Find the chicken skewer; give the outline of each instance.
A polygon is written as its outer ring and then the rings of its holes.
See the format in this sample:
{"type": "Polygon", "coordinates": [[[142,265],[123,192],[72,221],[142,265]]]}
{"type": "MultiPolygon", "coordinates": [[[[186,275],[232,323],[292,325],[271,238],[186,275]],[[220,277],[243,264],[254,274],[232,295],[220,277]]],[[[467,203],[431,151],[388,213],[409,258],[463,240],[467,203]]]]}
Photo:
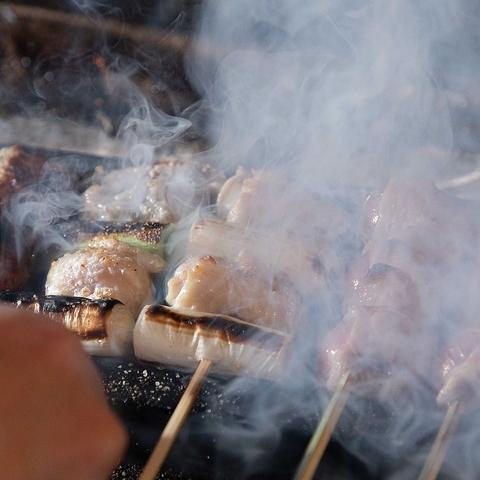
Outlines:
{"type": "MultiPolygon", "coordinates": [[[[382,194],[371,197],[367,203],[366,228],[369,240],[366,245],[362,256],[353,267],[350,274],[351,292],[347,295],[346,314],[342,322],[327,336],[324,363],[328,370],[328,386],[335,392],[329,405],[322,418],[297,474],[297,479],[311,478],[320,460],[350,391],[354,388],[361,394],[372,394],[368,391],[373,382],[364,382],[365,378],[380,378],[383,393],[390,388],[400,392],[402,383],[410,377],[426,378],[431,360],[426,352],[436,353],[434,322],[440,288],[429,288],[433,283],[431,276],[432,268],[438,268],[443,274],[449,274],[457,256],[462,254],[462,250],[452,251],[453,240],[445,235],[437,235],[437,230],[442,231],[442,219],[458,222],[452,232],[464,235],[465,239],[470,239],[470,223],[464,209],[455,200],[439,192],[429,184],[410,185],[400,181],[391,181],[382,194]],[[444,250],[442,241],[451,248],[452,258],[439,257],[436,253],[444,250]],[[369,386],[362,392],[362,384],[369,386]],[[407,374],[403,379],[401,371],[407,374]]],[[[441,278],[435,280],[440,285],[441,278]]]]}
{"type": "Polygon", "coordinates": [[[247,282],[240,271],[233,272],[231,264],[212,257],[202,257],[188,261],[180,266],[173,278],[169,281],[167,299],[173,308],[158,305],[145,307],[141,313],[134,331],[134,348],[137,357],[146,360],[189,367],[196,366],[195,372],[189,385],[159,440],[142,474],[141,480],[153,479],[163,464],[174,441],[192,407],[201,382],[211,368],[224,372],[273,378],[278,376],[290,343],[290,336],[265,324],[267,319],[277,324],[285,316],[289,306],[284,297],[267,300],[274,293],[268,289],[259,296],[258,282],[252,284],[250,275],[247,282]],[[222,313],[241,313],[243,317],[261,319],[263,325],[251,323],[222,313]],[[246,306],[239,303],[239,299],[250,297],[254,289],[258,300],[246,306]],[[220,313],[200,313],[201,309],[220,313]]]}
{"type": "MultiPolygon", "coordinates": [[[[85,348],[91,355],[117,356],[131,353],[134,319],[143,304],[150,300],[153,292],[151,274],[161,270],[164,264],[162,244],[167,228],[161,224],[150,223],[142,225],[128,225],[106,226],[104,234],[92,237],[73,253],[67,253],[52,264],[46,280],[46,296],[24,293],[5,292],[0,294],[0,301],[16,304],[20,308],[25,308],[45,315],[67,327],[80,337],[85,348]]],[[[77,235],[89,237],[88,233],[83,231],[77,235]]]]}
{"type": "Polygon", "coordinates": [[[47,295],[54,295],[84,297],[94,299],[115,299],[121,301],[131,312],[136,317],[143,306],[152,300],[154,291],[152,280],[152,275],[161,271],[165,264],[162,247],[163,235],[166,230],[163,225],[152,224],[145,228],[137,231],[115,232],[110,232],[91,238],[77,250],[65,254],[57,260],[53,262],[48,273],[45,289],[47,295]]]}
{"type": "Polygon", "coordinates": [[[359,283],[364,291],[361,295],[367,304],[352,308],[347,314],[341,324],[328,335],[325,341],[326,361],[329,365],[329,388],[336,384],[332,397],[320,420],[295,476],[295,480],[308,480],[312,478],[321,460],[353,388],[357,388],[361,392],[365,378],[389,375],[393,384],[397,380],[392,372],[382,366],[380,371],[367,365],[379,359],[381,364],[394,365],[396,356],[407,356],[397,346],[388,344],[378,349],[379,342],[385,337],[385,329],[392,329],[402,336],[409,336],[410,332],[421,337],[421,331],[415,331],[411,324],[408,316],[399,312],[387,310],[383,307],[370,305],[370,303],[383,304],[386,299],[393,300],[399,310],[406,309],[408,305],[402,305],[402,299],[415,299],[417,296],[410,279],[398,270],[388,266],[374,264],[359,283]],[[383,286],[384,292],[380,294],[381,301],[375,296],[383,286]],[[373,330],[377,335],[370,335],[373,330]]]}
{"type": "MultiPolygon", "coordinates": [[[[167,303],[173,307],[169,310],[156,307],[157,321],[155,327],[157,334],[146,335],[142,330],[150,321],[152,312],[147,309],[142,312],[135,331],[135,348],[137,355],[146,359],[197,365],[197,370],[187,391],[172,419],[165,430],[145,470],[142,480],[150,480],[161,466],[193,402],[191,394],[210,368],[238,374],[274,377],[279,374],[292,328],[299,316],[300,298],[299,291],[292,287],[292,278],[301,292],[325,288],[327,274],[337,266],[334,251],[325,239],[326,248],[320,252],[323,262],[318,261],[317,256],[302,252],[312,250],[297,239],[295,224],[280,238],[271,239],[264,230],[271,222],[280,224],[282,219],[268,217],[269,209],[257,209],[251,207],[268,205],[271,191],[279,191],[274,197],[280,200],[285,180],[272,173],[248,173],[240,169],[237,174],[224,184],[217,201],[217,214],[223,221],[206,221],[193,226],[189,240],[188,252],[190,259],[180,266],[168,283],[167,303]],[[181,358],[166,343],[174,337],[183,345],[181,358]],[[189,322],[178,323],[178,316],[173,322],[172,313],[191,316],[189,322]],[[309,285],[298,283],[306,271],[311,272],[309,285]],[[154,338],[158,339],[157,350],[149,349],[147,345],[154,338]],[[274,274],[260,265],[275,265],[274,274]],[[245,223],[247,219],[254,231],[247,232],[245,223]],[[189,337],[192,331],[196,332],[193,344],[189,337]]],[[[343,214],[329,205],[321,211],[329,214],[328,239],[344,230],[343,214]],[[339,219],[332,223],[332,216],[339,219]]],[[[301,204],[310,205],[317,214],[322,204],[303,194],[301,204]]],[[[327,237],[319,224],[315,229],[315,238],[327,237]]],[[[316,241],[317,254],[320,248],[316,241]]]]}
{"type": "Polygon", "coordinates": [[[237,374],[246,374],[272,377],[278,375],[289,346],[290,340],[288,335],[266,328],[244,322],[231,317],[194,313],[180,313],[168,307],[158,305],[145,307],[138,320],[134,332],[134,343],[136,356],[141,359],[158,361],[164,364],[186,365],[197,363],[196,369],[188,386],[163,432],[140,478],[142,480],[153,480],[161,468],[194,403],[201,384],[212,366],[219,371],[237,374]]]}
{"type": "Polygon", "coordinates": [[[454,346],[448,349],[446,358],[442,365],[442,369],[444,376],[444,382],[437,398],[437,403],[446,409],[442,424],[438,431],[419,478],[421,480],[435,480],[444,461],[448,448],[448,444],[465,409],[472,401],[472,397],[477,396],[477,388],[480,372],[478,367],[480,355],[480,351],[477,347],[480,331],[476,328],[467,328],[455,339],[454,346]]]}

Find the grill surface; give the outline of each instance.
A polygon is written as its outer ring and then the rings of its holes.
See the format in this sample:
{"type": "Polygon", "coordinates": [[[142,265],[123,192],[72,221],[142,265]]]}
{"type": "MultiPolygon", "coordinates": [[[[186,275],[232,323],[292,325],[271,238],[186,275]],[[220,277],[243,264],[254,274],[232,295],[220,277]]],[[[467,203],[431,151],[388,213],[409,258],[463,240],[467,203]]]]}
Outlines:
{"type": "MultiPolygon", "coordinates": [[[[327,392],[317,391],[315,384],[301,391],[288,386],[257,379],[245,380],[239,383],[232,377],[211,376],[205,381],[199,397],[175,445],[159,478],[200,480],[207,479],[291,479],[329,396],[327,392]],[[266,428],[258,428],[262,418],[254,415],[259,405],[276,409],[275,418],[266,428]]],[[[423,436],[415,436],[417,443],[412,443],[407,436],[392,434],[393,417],[387,408],[369,400],[363,400],[352,396],[317,472],[317,478],[347,480],[368,480],[388,478],[415,478],[441,421],[441,412],[432,411],[423,436]],[[409,474],[391,477],[395,471],[403,471],[411,462],[409,474]]],[[[125,459],[112,478],[117,479],[136,479],[190,379],[191,372],[165,368],[129,359],[93,358],[102,376],[109,401],[126,425],[130,435],[130,446],[125,459]]],[[[81,188],[100,161],[109,168],[117,165],[117,160],[45,151],[43,153],[55,163],[68,166],[68,172],[81,188]]],[[[36,265],[27,288],[36,293],[42,293],[49,262],[58,252],[51,250],[35,252],[36,265]]],[[[57,227],[65,238],[74,237],[78,230],[84,230],[86,226],[75,216],[57,227]]],[[[433,392],[420,392],[425,398],[425,405],[435,405],[433,392]]],[[[444,479],[459,477],[444,475],[444,479]]]]}
{"type": "MultiPolygon", "coordinates": [[[[288,386],[251,378],[238,384],[233,378],[214,376],[206,380],[196,403],[173,449],[159,478],[215,479],[292,479],[322,408],[322,404],[328,396],[326,392],[304,391],[305,399],[318,395],[318,409],[314,412],[297,410],[298,392],[292,392],[288,386]],[[253,410],[266,401],[279,406],[277,418],[279,428],[258,429],[253,410]],[[293,404],[291,395],[296,395],[297,402],[293,404]]],[[[320,479],[359,480],[416,478],[441,418],[441,411],[433,419],[430,428],[420,440],[413,444],[408,440],[408,436],[392,436],[393,417],[386,407],[372,401],[352,396],[330,443],[316,475],[320,479]]],[[[107,394],[112,405],[128,427],[131,441],[127,457],[112,478],[136,478],[175,407],[191,376],[191,372],[169,369],[133,360],[120,360],[96,357],[95,362],[102,375],[107,394]]],[[[441,479],[456,478],[443,475],[441,479]]]]}

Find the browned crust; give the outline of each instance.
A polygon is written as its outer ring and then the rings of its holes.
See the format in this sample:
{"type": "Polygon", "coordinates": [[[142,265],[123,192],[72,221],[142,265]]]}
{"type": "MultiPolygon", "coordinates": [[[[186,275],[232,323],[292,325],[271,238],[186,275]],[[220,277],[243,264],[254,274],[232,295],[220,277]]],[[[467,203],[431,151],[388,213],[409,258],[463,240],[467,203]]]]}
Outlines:
{"type": "Polygon", "coordinates": [[[152,305],[147,307],[145,313],[145,317],[149,320],[157,323],[168,324],[182,330],[189,332],[196,330],[201,330],[201,334],[207,337],[219,337],[224,341],[228,343],[248,343],[264,350],[275,351],[279,351],[285,346],[288,341],[288,337],[286,335],[251,324],[229,317],[210,314],[200,314],[190,315],[178,312],[162,305],[152,305]]]}
{"type": "Polygon", "coordinates": [[[107,320],[113,309],[117,304],[121,305],[121,302],[114,300],[96,300],[80,297],[57,296],[53,295],[45,296],[41,296],[26,292],[0,292],[0,302],[10,303],[15,304],[19,308],[24,308],[47,315],[51,319],[63,325],[70,330],[74,332],[83,340],[103,340],[107,338],[107,320]]]}
{"type": "Polygon", "coordinates": [[[115,300],[93,300],[80,297],[46,296],[43,300],[41,307],[41,311],[52,319],[61,323],[70,330],[75,332],[82,340],[101,340],[107,338],[107,320],[113,309],[120,302],[115,300]]]}

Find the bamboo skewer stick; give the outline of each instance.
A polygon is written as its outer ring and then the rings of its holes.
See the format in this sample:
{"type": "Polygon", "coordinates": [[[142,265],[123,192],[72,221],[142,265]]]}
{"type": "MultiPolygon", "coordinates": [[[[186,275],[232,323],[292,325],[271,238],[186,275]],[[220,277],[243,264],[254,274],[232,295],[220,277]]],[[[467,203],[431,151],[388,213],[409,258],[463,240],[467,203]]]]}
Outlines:
{"type": "Polygon", "coordinates": [[[329,442],[333,432],[348,399],[349,395],[350,372],[348,370],[341,378],[331,399],[324,412],[310,441],[294,478],[294,480],[308,480],[312,479],[329,442]]]}
{"type": "Polygon", "coordinates": [[[435,439],[435,440],[426,460],[425,464],[419,477],[419,480],[435,480],[439,472],[446,454],[449,440],[451,435],[456,427],[459,418],[461,413],[461,404],[457,401],[450,405],[445,415],[444,419],[435,439]]]}
{"type": "Polygon", "coordinates": [[[202,382],[206,376],[213,362],[204,358],[199,363],[187,387],[161,435],[142,473],[138,480],[153,480],[161,468],[167,456],[193,405],[197,397],[202,382]]]}

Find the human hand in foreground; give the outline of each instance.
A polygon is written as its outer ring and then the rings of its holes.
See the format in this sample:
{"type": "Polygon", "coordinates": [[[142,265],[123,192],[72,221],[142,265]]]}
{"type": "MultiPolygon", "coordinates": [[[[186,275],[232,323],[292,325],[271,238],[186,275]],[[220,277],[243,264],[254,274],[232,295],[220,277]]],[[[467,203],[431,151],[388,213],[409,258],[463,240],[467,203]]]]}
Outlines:
{"type": "Polygon", "coordinates": [[[120,459],[126,446],[127,438],[125,431],[109,408],[101,387],[101,383],[93,366],[75,336],[62,327],[38,316],[0,306],[0,477],[11,480],[106,480],[120,459]]]}

